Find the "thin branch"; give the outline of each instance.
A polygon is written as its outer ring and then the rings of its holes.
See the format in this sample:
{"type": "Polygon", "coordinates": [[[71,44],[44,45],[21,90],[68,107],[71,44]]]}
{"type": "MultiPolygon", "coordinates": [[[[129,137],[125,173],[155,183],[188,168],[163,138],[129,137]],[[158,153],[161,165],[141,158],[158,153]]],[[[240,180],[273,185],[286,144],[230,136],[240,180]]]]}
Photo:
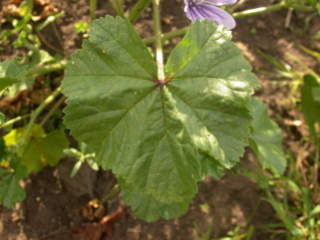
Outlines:
{"type": "Polygon", "coordinates": [[[24,147],[25,143],[26,143],[29,136],[31,132],[32,128],[35,123],[36,120],[41,113],[49,104],[53,102],[56,97],[61,93],[61,88],[59,87],[53,92],[38,106],[36,110],[32,113],[31,118],[20,140],[18,143],[18,147],[24,147]]]}
{"type": "Polygon", "coordinates": [[[118,15],[122,17],[125,17],[125,15],[123,7],[122,0],[109,0],[111,4],[113,9],[114,9],[117,14],[118,15]]]}
{"type": "Polygon", "coordinates": [[[49,120],[52,115],[64,102],[66,98],[65,96],[61,96],[57,101],[52,107],[48,113],[44,116],[39,125],[42,126],[49,120]]]}
{"type": "Polygon", "coordinates": [[[129,21],[134,23],[139,17],[140,16],[142,11],[148,6],[151,1],[152,0],[139,0],[134,6],[130,12],[129,13],[129,18],[128,16],[129,21]]]}
{"type": "Polygon", "coordinates": [[[92,22],[96,17],[96,16],[97,0],[90,0],[90,16],[92,22]]]}
{"type": "Polygon", "coordinates": [[[18,122],[19,122],[28,118],[32,115],[28,114],[27,115],[21,116],[19,116],[15,118],[9,120],[1,124],[0,125],[0,129],[3,128],[11,126],[18,122]]]}
{"type": "Polygon", "coordinates": [[[67,62],[66,60],[60,60],[62,61],[53,64],[42,66],[36,67],[31,69],[27,74],[27,76],[37,75],[42,74],[46,74],[52,72],[63,70],[66,66],[67,62]]]}

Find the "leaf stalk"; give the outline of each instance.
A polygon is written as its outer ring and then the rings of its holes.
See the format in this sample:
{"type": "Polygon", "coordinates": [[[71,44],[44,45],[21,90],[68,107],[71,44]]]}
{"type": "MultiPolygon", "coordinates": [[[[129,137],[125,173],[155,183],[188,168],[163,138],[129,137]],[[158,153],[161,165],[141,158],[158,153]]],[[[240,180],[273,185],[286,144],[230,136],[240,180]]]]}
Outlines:
{"type": "Polygon", "coordinates": [[[34,125],[36,120],[41,113],[49,104],[53,102],[58,95],[60,95],[61,91],[61,87],[59,87],[54,91],[38,106],[36,110],[32,113],[31,118],[20,140],[17,145],[23,149],[32,129],[33,125],[34,125]]]}
{"type": "Polygon", "coordinates": [[[15,118],[9,120],[1,124],[0,125],[0,129],[3,128],[4,128],[14,125],[16,123],[28,118],[29,116],[30,118],[30,114],[26,114],[28,115],[20,116],[19,116],[15,118]]]}
{"type": "MultiPolygon", "coordinates": [[[[54,63],[49,65],[41,66],[36,67],[31,69],[27,74],[28,77],[35,76],[33,75],[47,74],[51,72],[59,71],[64,69],[66,67],[67,61],[65,60],[61,60],[60,62],[54,63]]],[[[9,120],[1,124],[0,125],[0,129],[3,128],[11,126],[18,122],[19,122],[28,118],[32,115],[28,114],[26,115],[17,117],[9,120]]]]}
{"type": "Polygon", "coordinates": [[[125,17],[124,9],[123,8],[123,4],[122,0],[110,0],[110,2],[112,6],[112,7],[117,14],[118,15],[122,17],[125,17]]]}
{"type": "Polygon", "coordinates": [[[27,76],[30,77],[34,75],[46,74],[52,72],[63,70],[66,66],[67,65],[67,61],[66,60],[62,60],[60,61],[49,65],[40,66],[33,68],[28,71],[27,76]]]}
{"type": "Polygon", "coordinates": [[[151,1],[152,0],[139,0],[134,6],[130,12],[129,11],[129,15],[128,17],[129,21],[133,23],[138,19],[141,14],[142,11],[148,6],[151,1]]]}
{"type": "Polygon", "coordinates": [[[90,0],[90,15],[91,21],[95,19],[96,17],[96,16],[97,0],[90,0]]]}
{"type": "Polygon", "coordinates": [[[153,20],[154,24],[155,40],[156,59],[158,71],[158,80],[160,83],[164,83],[165,82],[164,65],[163,57],[162,38],[161,26],[160,7],[160,0],[153,0],[153,20]]]}

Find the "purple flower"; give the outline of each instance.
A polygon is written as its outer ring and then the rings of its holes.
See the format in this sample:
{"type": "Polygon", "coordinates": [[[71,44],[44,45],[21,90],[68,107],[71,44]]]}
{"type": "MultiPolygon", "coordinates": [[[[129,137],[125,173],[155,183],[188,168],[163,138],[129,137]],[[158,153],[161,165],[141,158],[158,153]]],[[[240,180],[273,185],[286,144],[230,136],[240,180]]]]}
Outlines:
{"type": "Polygon", "coordinates": [[[232,16],[228,13],[222,9],[216,6],[229,5],[234,4],[238,0],[184,0],[185,4],[185,11],[188,18],[193,22],[197,20],[198,19],[208,19],[216,22],[216,23],[225,25],[229,30],[233,29],[236,25],[236,23],[232,16]]]}

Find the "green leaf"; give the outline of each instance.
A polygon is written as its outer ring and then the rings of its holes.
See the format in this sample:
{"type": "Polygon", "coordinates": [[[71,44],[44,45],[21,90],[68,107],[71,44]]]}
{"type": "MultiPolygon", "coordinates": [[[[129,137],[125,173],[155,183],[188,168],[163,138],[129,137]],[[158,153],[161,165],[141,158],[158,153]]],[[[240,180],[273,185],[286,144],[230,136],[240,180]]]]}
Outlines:
{"type": "Polygon", "coordinates": [[[312,217],[320,214],[320,205],[319,204],[315,206],[311,212],[310,211],[309,217],[312,217]]]}
{"type": "Polygon", "coordinates": [[[19,8],[19,12],[21,17],[26,17],[31,18],[33,9],[34,1],[32,0],[25,0],[20,4],[19,8]]]}
{"type": "Polygon", "coordinates": [[[320,104],[320,87],[314,87],[312,90],[312,94],[314,101],[315,101],[320,104]]]}
{"type": "MultiPolygon", "coordinates": [[[[65,136],[64,132],[62,130],[58,130],[51,132],[47,135],[45,133],[43,129],[38,125],[34,125],[32,130],[27,144],[22,154],[21,161],[22,164],[27,167],[29,173],[40,171],[43,167],[48,165],[53,166],[57,165],[60,160],[64,155],[63,150],[68,147],[68,141],[65,136]]],[[[20,139],[23,134],[24,130],[23,128],[19,129],[15,129],[8,133],[4,138],[5,142],[8,147],[16,145],[20,139]]]]}
{"type": "Polygon", "coordinates": [[[22,65],[17,58],[15,58],[2,62],[0,62],[0,91],[9,86],[19,82],[22,81],[26,73],[26,66],[22,65]]]}
{"type": "Polygon", "coordinates": [[[301,89],[301,104],[302,112],[304,115],[305,120],[309,128],[309,130],[312,136],[316,137],[315,123],[320,122],[320,104],[317,99],[317,96],[314,95],[317,91],[320,86],[320,85],[316,77],[310,74],[308,74],[304,76],[304,83],[302,88],[301,89]]]}
{"type": "Polygon", "coordinates": [[[89,26],[87,22],[83,21],[78,21],[80,22],[75,23],[75,29],[76,33],[87,33],[89,30],[89,26]]]}
{"type": "Polygon", "coordinates": [[[14,208],[17,202],[24,200],[25,196],[25,192],[23,188],[20,186],[19,181],[20,180],[16,175],[5,170],[1,168],[0,169],[0,204],[6,207],[10,208],[14,208]]]}
{"type": "Polygon", "coordinates": [[[283,151],[282,144],[282,138],[281,131],[275,122],[270,119],[268,115],[268,110],[266,106],[259,100],[253,97],[251,105],[251,112],[253,117],[252,126],[252,132],[250,140],[250,145],[253,150],[256,154],[260,162],[263,167],[272,170],[274,174],[278,175],[283,173],[286,167],[286,159],[283,151]]]}
{"type": "Polygon", "coordinates": [[[42,147],[43,154],[45,158],[46,163],[51,166],[56,166],[64,155],[64,154],[63,150],[68,147],[69,143],[65,135],[63,130],[57,130],[49,133],[43,140],[41,145],[42,147]]]}
{"type": "MultiPolygon", "coordinates": [[[[308,54],[311,56],[312,56],[317,59],[317,60],[320,64],[320,52],[316,51],[313,50],[302,46],[301,48],[308,54]]],[[[316,1],[318,0],[314,0],[316,1]]]]}
{"type": "MultiPolygon", "coordinates": [[[[17,128],[19,129],[14,129],[4,136],[5,145],[8,147],[10,147],[14,146],[18,143],[20,139],[23,135],[25,130],[24,128],[17,128]]],[[[31,133],[29,138],[32,139],[37,139],[45,137],[45,133],[42,127],[38,125],[34,125],[32,128],[31,133]]]]}
{"type": "Polygon", "coordinates": [[[316,6],[318,1],[319,0],[308,0],[309,2],[312,6],[316,6]]]}
{"type": "Polygon", "coordinates": [[[189,119],[187,128],[191,132],[197,131],[201,132],[202,140],[196,135],[190,134],[193,141],[201,150],[218,161],[225,167],[231,167],[238,161],[240,156],[242,156],[248,133],[246,127],[250,120],[249,114],[247,108],[249,97],[252,93],[254,88],[259,86],[255,77],[251,72],[251,67],[245,60],[242,55],[240,50],[230,41],[230,32],[226,32],[223,28],[218,28],[209,21],[204,21],[195,23],[185,37],[173,51],[169,58],[166,66],[168,78],[171,80],[169,87],[175,99],[175,104],[184,109],[183,111],[189,119]],[[214,154],[213,149],[218,150],[214,154]]]}
{"type": "Polygon", "coordinates": [[[0,63],[0,93],[3,89],[8,88],[6,94],[12,97],[16,96],[17,93],[27,88],[31,88],[34,82],[35,77],[29,74],[30,69],[43,65],[54,60],[46,51],[36,49],[33,52],[31,59],[28,63],[22,63],[19,58],[13,58],[9,60],[0,63]]]}
{"type": "Polygon", "coordinates": [[[164,85],[157,80],[156,66],[146,47],[130,23],[123,19],[108,16],[93,22],[89,39],[83,44],[83,48],[72,56],[71,62],[68,66],[62,86],[63,92],[67,97],[67,106],[65,110],[65,124],[78,140],[86,143],[96,153],[97,161],[104,169],[111,169],[121,181],[124,199],[138,216],[151,221],[160,218],[170,218],[183,214],[197,191],[197,181],[208,175],[221,176],[223,171],[235,165],[244,152],[244,148],[248,143],[248,133],[251,117],[248,109],[250,96],[258,84],[249,64],[245,61],[240,51],[230,40],[230,35],[210,21],[195,22],[185,37],[172,53],[166,67],[167,81],[164,85]]]}
{"type": "Polygon", "coordinates": [[[43,167],[48,165],[52,166],[56,166],[64,155],[63,150],[68,147],[68,141],[65,136],[63,131],[58,130],[50,133],[43,138],[35,139],[30,140],[23,154],[22,159],[22,163],[27,167],[29,172],[35,172],[40,171],[43,167]]]}
{"type": "Polygon", "coordinates": [[[170,219],[179,216],[183,214],[187,211],[192,199],[185,199],[179,202],[172,202],[160,201],[149,194],[143,192],[138,190],[132,189],[129,186],[121,185],[122,189],[124,189],[122,195],[124,201],[128,203],[132,206],[132,210],[136,216],[145,220],[149,222],[156,221],[160,216],[165,219],[170,219]]]}

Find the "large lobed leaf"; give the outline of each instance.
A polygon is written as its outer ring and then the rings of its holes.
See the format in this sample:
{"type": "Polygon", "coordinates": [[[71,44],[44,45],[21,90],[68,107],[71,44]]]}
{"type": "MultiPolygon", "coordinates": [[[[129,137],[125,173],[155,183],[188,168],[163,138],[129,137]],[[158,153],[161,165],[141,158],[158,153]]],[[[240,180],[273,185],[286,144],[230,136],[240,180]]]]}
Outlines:
{"type": "Polygon", "coordinates": [[[65,123],[75,137],[89,145],[96,153],[99,164],[106,169],[111,169],[117,176],[123,191],[124,199],[138,216],[150,221],[160,218],[171,218],[183,214],[197,191],[197,181],[208,175],[218,176],[238,162],[248,141],[248,130],[251,118],[248,110],[250,95],[258,84],[249,66],[241,54],[240,50],[231,43],[229,34],[223,29],[218,29],[214,23],[207,21],[196,22],[170,56],[166,68],[167,82],[164,86],[157,82],[155,63],[142,41],[129,22],[123,19],[108,16],[93,22],[89,39],[83,45],[83,49],[74,54],[68,67],[62,87],[67,99],[65,123]]]}

